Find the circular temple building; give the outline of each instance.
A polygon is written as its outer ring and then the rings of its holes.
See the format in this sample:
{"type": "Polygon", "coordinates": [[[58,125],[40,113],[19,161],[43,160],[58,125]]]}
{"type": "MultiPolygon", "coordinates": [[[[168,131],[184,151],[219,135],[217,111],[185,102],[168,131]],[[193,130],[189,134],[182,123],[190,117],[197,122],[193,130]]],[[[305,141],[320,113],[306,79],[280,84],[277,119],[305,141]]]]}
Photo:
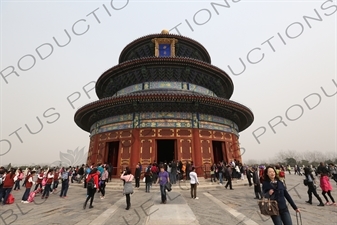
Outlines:
{"type": "Polygon", "coordinates": [[[99,99],[80,108],[76,113],[74,118],[77,125],[85,131],[90,132],[90,142],[87,163],[111,163],[114,168],[113,177],[119,176],[124,167],[128,166],[134,168],[139,161],[144,167],[155,161],[160,162],[175,160],[192,161],[196,167],[199,176],[203,176],[213,162],[237,160],[241,161],[239,142],[239,133],[247,128],[252,124],[254,117],[250,109],[240,104],[230,100],[234,87],[231,78],[222,70],[212,65],[210,56],[206,49],[199,43],[187,37],[171,34],[166,29],[159,34],[154,34],[142,37],[132,42],[124,48],[119,57],[119,64],[111,68],[101,75],[96,83],[96,93],[99,99]]]}

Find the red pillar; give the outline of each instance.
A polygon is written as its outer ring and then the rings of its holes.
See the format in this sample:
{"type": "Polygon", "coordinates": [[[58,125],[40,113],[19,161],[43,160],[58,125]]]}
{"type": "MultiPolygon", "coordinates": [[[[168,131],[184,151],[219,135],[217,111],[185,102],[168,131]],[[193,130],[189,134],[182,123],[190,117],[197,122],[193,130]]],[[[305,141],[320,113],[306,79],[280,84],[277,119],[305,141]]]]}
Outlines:
{"type": "Polygon", "coordinates": [[[198,129],[192,129],[192,137],[193,141],[192,146],[192,154],[194,165],[197,167],[196,172],[198,175],[199,176],[203,176],[203,169],[202,158],[200,142],[199,131],[198,129]]]}

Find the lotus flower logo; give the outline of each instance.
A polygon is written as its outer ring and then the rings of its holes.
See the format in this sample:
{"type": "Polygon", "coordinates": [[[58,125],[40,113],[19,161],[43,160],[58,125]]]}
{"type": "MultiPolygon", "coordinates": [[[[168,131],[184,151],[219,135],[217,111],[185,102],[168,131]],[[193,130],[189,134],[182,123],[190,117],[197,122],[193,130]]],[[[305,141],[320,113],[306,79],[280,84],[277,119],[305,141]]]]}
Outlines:
{"type": "Polygon", "coordinates": [[[67,150],[67,152],[60,152],[60,160],[52,163],[52,166],[76,166],[81,165],[86,163],[87,159],[87,153],[88,152],[84,153],[84,147],[80,149],[78,147],[74,150],[67,150]]]}

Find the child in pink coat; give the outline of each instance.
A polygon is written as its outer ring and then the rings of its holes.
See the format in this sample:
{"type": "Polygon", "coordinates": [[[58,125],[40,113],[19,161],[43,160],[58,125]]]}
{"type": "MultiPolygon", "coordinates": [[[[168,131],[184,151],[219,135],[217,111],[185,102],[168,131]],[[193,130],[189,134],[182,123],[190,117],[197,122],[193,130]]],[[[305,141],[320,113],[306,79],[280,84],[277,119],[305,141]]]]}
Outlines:
{"type": "Polygon", "coordinates": [[[331,194],[332,188],[331,184],[327,175],[321,175],[320,182],[320,186],[322,190],[322,194],[326,201],[326,205],[330,205],[337,206],[334,199],[331,194]],[[329,196],[332,202],[329,202],[328,197],[327,199],[326,193],[329,196]]]}

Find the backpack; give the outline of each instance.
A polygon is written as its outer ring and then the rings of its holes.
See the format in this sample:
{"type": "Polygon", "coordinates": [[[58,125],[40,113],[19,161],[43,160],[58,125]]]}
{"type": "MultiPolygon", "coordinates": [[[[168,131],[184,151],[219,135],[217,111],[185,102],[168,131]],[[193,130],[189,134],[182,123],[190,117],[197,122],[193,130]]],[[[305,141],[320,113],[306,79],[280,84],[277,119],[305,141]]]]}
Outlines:
{"type": "Polygon", "coordinates": [[[29,202],[33,202],[36,194],[38,192],[36,191],[41,191],[39,190],[35,191],[34,191],[30,193],[28,198],[27,201],[29,202]]]}
{"type": "Polygon", "coordinates": [[[87,183],[87,188],[90,189],[94,189],[95,187],[94,179],[92,176],[89,181],[87,183]]]}
{"type": "Polygon", "coordinates": [[[6,204],[13,204],[15,200],[14,196],[11,194],[9,194],[9,196],[7,200],[6,204]]]}
{"type": "Polygon", "coordinates": [[[46,176],[45,178],[43,178],[42,182],[42,186],[45,186],[47,181],[47,180],[46,176]]]}
{"type": "Polygon", "coordinates": [[[62,175],[62,180],[67,180],[68,178],[68,172],[63,172],[62,175]]]}
{"type": "Polygon", "coordinates": [[[284,171],[281,170],[279,173],[279,177],[283,177],[281,178],[285,177],[285,175],[284,171]]]}

